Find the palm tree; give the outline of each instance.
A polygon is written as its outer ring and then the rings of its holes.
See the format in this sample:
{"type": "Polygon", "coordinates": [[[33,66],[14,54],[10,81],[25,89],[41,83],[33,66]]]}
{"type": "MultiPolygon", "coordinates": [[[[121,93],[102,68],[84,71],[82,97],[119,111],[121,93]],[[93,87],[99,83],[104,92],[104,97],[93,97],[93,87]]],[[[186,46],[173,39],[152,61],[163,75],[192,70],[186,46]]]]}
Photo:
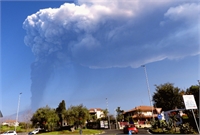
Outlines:
{"type": "Polygon", "coordinates": [[[103,112],[105,119],[108,119],[108,113],[109,113],[107,109],[103,110],[103,112]]]}

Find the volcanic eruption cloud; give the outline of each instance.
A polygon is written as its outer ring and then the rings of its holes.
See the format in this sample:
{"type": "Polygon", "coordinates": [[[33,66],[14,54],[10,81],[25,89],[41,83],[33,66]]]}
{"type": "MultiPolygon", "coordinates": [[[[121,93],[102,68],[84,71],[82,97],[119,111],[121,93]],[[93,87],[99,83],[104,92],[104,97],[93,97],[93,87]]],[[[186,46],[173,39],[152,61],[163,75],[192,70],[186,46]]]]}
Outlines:
{"type": "Polygon", "coordinates": [[[44,91],[53,71],[58,67],[65,66],[74,62],[86,67],[93,68],[131,67],[136,68],[143,64],[158,61],[165,59],[171,59],[171,60],[199,54],[199,32],[198,21],[199,23],[200,6],[197,2],[193,1],[193,3],[183,0],[179,1],[167,0],[160,2],[152,0],[146,1],[132,1],[114,0],[110,1],[106,0],[92,0],[79,0],[76,4],[70,3],[66,3],[57,8],[53,8],[41,9],[37,12],[28,16],[23,23],[23,27],[26,31],[26,35],[24,39],[25,44],[31,48],[33,53],[35,56],[35,60],[31,66],[31,78],[32,82],[31,87],[31,91],[32,95],[31,100],[31,104],[32,108],[37,108],[43,98],[44,91]]]}

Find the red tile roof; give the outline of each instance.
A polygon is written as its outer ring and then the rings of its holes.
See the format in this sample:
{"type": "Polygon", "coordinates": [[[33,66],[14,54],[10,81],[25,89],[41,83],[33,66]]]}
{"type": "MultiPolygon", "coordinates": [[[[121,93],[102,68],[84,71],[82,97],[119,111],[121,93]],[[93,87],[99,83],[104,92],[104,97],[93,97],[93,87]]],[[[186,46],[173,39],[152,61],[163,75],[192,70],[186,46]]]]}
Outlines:
{"type": "Polygon", "coordinates": [[[102,109],[100,108],[92,108],[88,110],[91,112],[95,112],[95,110],[98,111],[102,111],[102,109]]]}
{"type": "MultiPolygon", "coordinates": [[[[152,110],[152,106],[138,106],[130,110],[124,112],[124,113],[138,111],[138,110],[145,111],[151,111],[152,110]]],[[[154,111],[156,108],[153,107],[154,111]]],[[[159,109],[161,109],[160,107],[159,109]]]]}
{"type": "Polygon", "coordinates": [[[17,121],[15,120],[7,120],[4,122],[9,123],[15,123],[17,121]]]}

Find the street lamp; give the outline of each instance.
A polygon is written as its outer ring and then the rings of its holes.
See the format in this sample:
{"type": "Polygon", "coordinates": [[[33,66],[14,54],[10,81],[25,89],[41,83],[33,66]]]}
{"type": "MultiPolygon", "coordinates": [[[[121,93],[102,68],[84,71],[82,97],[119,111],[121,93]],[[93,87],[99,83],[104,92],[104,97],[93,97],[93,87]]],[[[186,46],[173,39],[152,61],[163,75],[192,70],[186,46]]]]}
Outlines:
{"type": "MultiPolygon", "coordinates": [[[[200,90],[200,80],[198,80],[199,86],[199,92],[200,90]]],[[[200,127],[200,123],[198,126],[200,127]]],[[[198,129],[199,129],[199,128],[198,127],[198,129]]],[[[199,133],[200,133],[200,132],[199,131],[199,133]]]]}
{"type": "Polygon", "coordinates": [[[20,103],[20,97],[22,93],[19,94],[18,103],[17,112],[16,117],[15,130],[16,131],[17,124],[18,120],[18,116],[20,103]]]}
{"type": "Polygon", "coordinates": [[[117,117],[117,113],[116,112],[118,111],[114,110],[115,112],[115,117],[116,125],[116,129],[118,129],[118,124],[117,117]]]}
{"type": "Polygon", "coordinates": [[[154,121],[153,108],[151,97],[150,89],[148,79],[146,68],[146,66],[144,65],[140,66],[143,67],[145,72],[146,80],[148,91],[149,98],[150,102],[150,106],[152,106],[152,117],[154,121]]]}
{"type": "MultiPolygon", "coordinates": [[[[0,109],[0,118],[4,116],[3,115],[0,109]]],[[[0,134],[1,132],[1,123],[0,125],[0,134]]]]}
{"type": "MultiPolygon", "coordinates": [[[[110,120],[109,113],[107,115],[108,119],[109,129],[111,129],[110,125],[111,126],[110,124],[110,120]]],[[[106,100],[107,108],[108,112],[109,112],[108,105],[108,101],[106,97],[106,100]]]]}

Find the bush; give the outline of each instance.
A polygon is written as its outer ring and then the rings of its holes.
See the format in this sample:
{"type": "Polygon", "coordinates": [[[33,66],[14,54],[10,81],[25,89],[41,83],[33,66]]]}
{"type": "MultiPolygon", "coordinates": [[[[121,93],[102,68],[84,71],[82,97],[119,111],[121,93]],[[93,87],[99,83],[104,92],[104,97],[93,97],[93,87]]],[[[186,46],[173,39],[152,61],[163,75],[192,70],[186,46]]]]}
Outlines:
{"type": "Polygon", "coordinates": [[[151,121],[151,125],[153,129],[157,129],[158,127],[158,122],[156,121],[151,121]]]}
{"type": "Polygon", "coordinates": [[[194,132],[193,128],[188,124],[190,123],[184,123],[186,124],[181,124],[180,129],[180,133],[183,134],[193,134],[194,132]]]}

